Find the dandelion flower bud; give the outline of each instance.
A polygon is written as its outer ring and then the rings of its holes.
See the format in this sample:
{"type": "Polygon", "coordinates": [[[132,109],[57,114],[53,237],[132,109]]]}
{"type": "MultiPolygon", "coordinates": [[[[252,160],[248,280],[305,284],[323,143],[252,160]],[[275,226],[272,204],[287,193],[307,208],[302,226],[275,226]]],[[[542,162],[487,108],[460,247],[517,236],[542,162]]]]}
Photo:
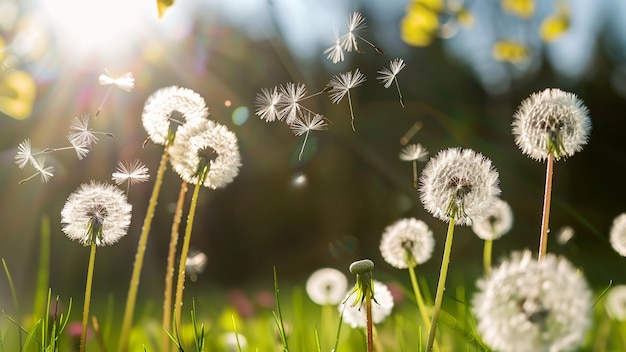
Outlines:
{"type": "Polygon", "coordinates": [[[457,225],[470,225],[473,218],[483,216],[490,208],[494,198],[500,194],[500,190],[498,186],[498,173],[492,165],[491,161],[482,155],[470,149],[452,148],[441,151],[426,164],[421,177],[420,198],[426,210],[436,217],[447,222],[450,218],[454,218],[457,225]]]}
{"type": "MultiPolygon", "coordinates": [[[[374,324],[381,323],[391,312],[394,306],[394,302],[392,294],[386,285],[378,281],[374,280],[373,282],[375,295],[373,297],[377,303],[372,305],[372,319],[374,324]]],[[[366,310],[354,305],[350,305],[347,301],[349,297],[349,293],[348,293],[338,307],[340,313],[343,312],[343,322],[349,325],[353,328],[361,328],[366,327],[367,322],[366,315],[366,310]]]]}
{"type": "Polygon", "coordinates": [[[522,102],[514,116],[514,120],[512,124],[512,131],[515,138],[515,142],[524,154],[538,161],[546,160],[551,153],[557,161],[564,157],[568,157],[581,150],[587,142],[591,127],[591,123],[588,113],[588,109],[576,95],[556,89],[547,89],[541,92],[534,93],[522,102]]]}
{"type": "Polygon", "coordinates": [[[433,233],[423,221],[412,218],[405,218],[397,221],[386,228],[382,236],[380,247],[381,254],[384,260],[391,265],[399,269],[405,269],[425,262],[431,257],[434,246],[434,240],[433,233]]]}
{"type": "Polygon", "coordinates": [[[370,272],[374,269],[374,264],[371,260],[367,259],[363,259],[363,260],[356,261],[351,264],[349,268],[350,272],[353,274],[357,275],[361,275],[370,272]]]}
{"type": "Polygon", "coordinates": [[[496,269],[492,270],[490,275],[477,281],[478,291],[472,299],[473,312],[477,320],[477,329],[483,340],[491,349],[505,352],[510,351],[556,351],[573,350],[580,346],[591,323],[592,294],[583,276],[566,259],[549,253],[540,262],[533,258],[530,251],[512,253],[511,259],[506,260],[496,269]]]}

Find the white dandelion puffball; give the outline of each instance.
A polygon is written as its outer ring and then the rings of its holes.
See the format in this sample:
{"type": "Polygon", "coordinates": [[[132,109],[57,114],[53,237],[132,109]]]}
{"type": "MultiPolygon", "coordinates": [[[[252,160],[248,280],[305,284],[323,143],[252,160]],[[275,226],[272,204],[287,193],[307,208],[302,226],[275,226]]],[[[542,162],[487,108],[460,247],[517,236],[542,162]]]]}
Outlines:
{"type": "Polygon", "coordinates": [[[505,201],[499,198],[495,198],[492,206],[484,215],[484,216],[473,219],[471,228],[478,237],[484,240],[494,240],[500,238],[511,230],[513,223],[513,214],[510,205],[505,201]]]}
{"type": "MultiPolygon", "coordinates": [[[[374,294],[372,301],[372,319],[374,324],[378,324],[385,320],[386,318],[391,312],[394,306],[393,296],[386,285],[381,282],[374,280],[374,284],[373,288],[374,294]]],[[[343,310],[343,322],[349,325],[353,328],[365,328],[367,323],[366,310],[365,305],[358,304],[352,307],[352,300],[347,292],[341,302],[338,307],[340,315],[343,310]]]]}
{"type": "Polygon", "coordinates": [[[612,287],[607,293],[606,297],[605,306],[608,315],[613,319],[620,321],[626,321],[626,285],[618,285],[612,287]]]}
{"type": "Polygon", "coordinates": [[[500,194],[498,175],[490,160],[481,154],[469,149],[452,148],[441,151],[426,164],[421,177],[420,198],[426,210],[439,219],[448,222],[450,218],[454,218],[457,225],[470,225],[473,218],[483,216],[490,208],[494,198],[500,194]]]}
{"type": "Polygon", "coordinates": [[[207,119],[209,113],[204,100],[200,95],[191,89],[174,86],[169,86],[158,90],[151,94],[146,101],[143,109],[142,118],[143,125],[150,139],[153,143],[163,145],[167,144],[171,123],[177,123],[182,125],[186,122],[190,122],[207,119]],[[184,119],[184,121],[172,121],[172,114],[173,112],[178,112],[184,119]]]}
{"type": "Polygon", "coordinates": [[[201,185],[214,189],[224,187],[231,182],[238,174],[241,165],[237,139],[235,134],[222,125],[211,120],[202,120],[189,122],[179,128],[177,132],[172,145],[169,150],[171,163],[175,172],[179,174],[184,181],[195,185],[198,181],[199,171],[208,162],[209,172],[201,185]]]}
{"type": "Polygon", "coordinates": [[[610,241],[611,245],[616,252],[622,256],[626,257],[626,213],[622,213],[615,218],[612,225],[610,232],[610,241]]]}
{"type": "Polygon", "coordinates": [[[592,294],[584,278],[571,263],[564,258],[550,253],[541,261],[534,259],[530,251],[514,252],[509,260],[504,261],[486,277],[477,282],[478,291],[472,299],[473,313],[477,320],[477,329],[485,343],[494,350],[506,352],[546,351],[553,352],[576,349],[583,342],[587,329],[591,326],[592,294]]]}
{"type": "Polygon", "coordinates": [[[308,279],[306,283],[306,291],[310,299],[315,303],[319,305],[334,305],[339,304],[344,297],[348,287],[348,282],[346,276],[339,270],[331,268],[323,268],[314,272],[308,279]]]}
{"type": "Polygon", "coordinates": [[[434,237],[432,232],[424,221],[413,218],[406,218],[397,221],[385,229],[381,239],[380,248],[381,254],[384,260],[391,265],[399,269],[406,269],[415,264],[422,264],[431,258],[434,246],[434,237]],[[412,261],[406,256],[412,255],[412,261]]]}
{"type": "Polygon", "coordinates": [[[127,234],[127,230],[130,224],[132,206],[128,203],[125,195],[122,190],[112,185],[92,182],[83,184],[69,196],[61,212],[61,223],[65,226],[61,229],[70,239],[78,241],[86,246],[91,245],[94,238],[97,246],[111,245],[127,234]],[[95,235],[92,231],[98,231],[95,235]]]}
{"type": "Polygon", "coordinates": [[[224,347],[224,351],[229,352],[237,352],[241,350],[246,350],[248,345],[246,337],[243,334],[234,332],[227,332],[222,334],[222,342],[224,347]]]}
{"type": "Polygon", "coordinates": [[[591,123],[588,113],[588,109],[576,95],[556,89],[548,89],[532,94],[522,102],[513,118],[512,131],[515,138],[515,142],[522,152],[531,158],[540,161],[546,160],[551,153],[557,161],[563,157],[568,157],[581,150],[588,140],[588,136],[591,128],[591,123]]]}

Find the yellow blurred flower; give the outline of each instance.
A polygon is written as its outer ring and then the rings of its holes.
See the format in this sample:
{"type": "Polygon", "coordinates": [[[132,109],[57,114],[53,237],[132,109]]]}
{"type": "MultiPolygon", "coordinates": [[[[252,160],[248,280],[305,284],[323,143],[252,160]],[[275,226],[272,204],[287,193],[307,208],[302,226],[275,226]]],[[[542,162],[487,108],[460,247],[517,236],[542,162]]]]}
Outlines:
{"type": "Polygon", "coordinates": [[[517,16],[524,19],[528,19],[534,15],[535,11],[535,0],[503,0],[501,4],[502,10],[506,12],[517,16]]]}
{"type": "Polygon", "coordinates": [[[557,8],[556,13],[552,15],[545,18],[542,22],[540,29],[540,35],[543,41],[550,43],[554,41],[561,37],[570,27],[570,14],[568,5],[563,1],[559,1],[557,4],[557,8]]]}
{"type": "Polygon", "coordinates": [[[495,43],[492,49],[492,54],[495,59],[499,61],[504,61],[514,63],[518,63],[527,60],[530,53],[530,51],[528,47],[522,43],[512,40],[503,40],[495,43]]]}

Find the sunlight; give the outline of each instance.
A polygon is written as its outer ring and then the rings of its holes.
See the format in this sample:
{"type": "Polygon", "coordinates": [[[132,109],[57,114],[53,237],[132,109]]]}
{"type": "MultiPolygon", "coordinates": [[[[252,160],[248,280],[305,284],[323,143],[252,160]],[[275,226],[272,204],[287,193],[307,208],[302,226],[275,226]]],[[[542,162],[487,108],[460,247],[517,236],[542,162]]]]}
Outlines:
{"type": "Polygon", "coordinates": [[[149,30],[148,25],[155,9],[150,9],[149,2],[139,1],[130,2],[122,0],[92,1],[71,0],[42,0],[38,9],[46,19],[59,45],[63,47],[66,58],[81,59],[85,57],[98,58],[107,58],[116,57],[128,50],[149,30]]]}

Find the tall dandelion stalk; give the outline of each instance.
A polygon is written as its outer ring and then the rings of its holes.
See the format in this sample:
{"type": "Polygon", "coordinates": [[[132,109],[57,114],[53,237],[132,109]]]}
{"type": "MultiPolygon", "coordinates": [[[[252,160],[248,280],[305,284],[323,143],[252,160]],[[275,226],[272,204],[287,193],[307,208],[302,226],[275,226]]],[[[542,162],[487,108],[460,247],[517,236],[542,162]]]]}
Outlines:
{"type": "Polygon", "coordinates": [[[588,140],[591,124],[588,114],[588,109],[576,95],[556,89],[547,89],[540,92],[532,94],[521,103],[513,118],[512,132],[515,137],[515,142],[522,152],[529,157],[538,161],[546,161],[546,176],[538,256],[538,260],[542,260],[547,252],[547,245],[552,187],[552,179],[554,162],[562,158],[568,157],[581,150],[588,140]]]}
{"type": "Polygon", "coordinates": [[[470,149],[451,148],[440,152],[428,162],[422,174],[420,193],[420,198],[426,210],[439,219],[448,222],[448,227],[440,273],[426,347],[426,351],[431,351],[435,340],[438,319],[443,301],[443,296],[450,258],[455,224],[462,225],[470,225],[473,219],[485,214],[492,206],[493,199],[501,193],[498,184],[498,173],[493,167],[490,160],[470,149]]]}
{"type": "Polygon", "coordinates": [[[179,226],[181,221],[185,198],[188,188],[187,182],[183,181],[180,189],[172,225],[167,261],[165,280],[163,311],[163,318],[162,322],[163,328],[163,336],[162,347],[164,352],[168,352],[170,346],[167,331],[171,331],[172,296],[175,257],[179,233],[179,226]]]}
{"type": "Polygon", "coordinates": [[[69,196],[61,212],[61,221],[64,225],[62,230],[70,239],[78,241],[86,246],[90,246],[90,256],[86,283],[82,322],[82,327],[80,343],[80,351],[84,352],[86,348],[86,334],[90,307],[91,293],[95,263],[96,246],[109,245],[114,243],[127,234],[127,230],[130,223],[132,206],[127,203],[125,194],[115,186],[92,182],[81,186],[69,196]]]}
{"type": "Polygon", "coordinates": [[[355,298],[350,307],[355,307],[358,303],[360,309],[365,301],[366,317],[367,352],[373,352],[373,331],[372,302],[372,297],[374,294],[374,281],[372,275],[372,271],[374,267],[374,263],[368,259],[364,259],[352,263],[349,268],[350,272],[356,276],[356,284],[349,294],[350,295],[356,294],[355,298]]]}
{"type": "Polygon", "coordinates": [[[202,97],[190,89],[171,86],[156,90],[146,101],[142,115],[142,123],[151,141],[156,144],[165,145],[159,166],[139,240],[128,292],[124,313],[118,350],[122,352],[127,351],[142,267],[150,229],[168,160],[170,146],[173,142],[179,123],[205,120],[208,115],[208,110],[202,97]],[[180,121],[173,118],[174,113],[181,114],[185,121],[180,121]]]}
{"type": "Polygon", "coordinates": [[[177,280],[174,309],[176,326],[181,326],[181,322],[186,263],[190,244],[199,191],[201,186],[213,189],[224,187],[231,182],[238,175],[240,164],[240,156],[236,136],[224,126],[211,120],[199,120],[201,121],[188,122],[179,128],[170,151],[171,161],[174,171],[186,182],[195,185],[194,191],[190,205],[182,247],[177,280]]]}

